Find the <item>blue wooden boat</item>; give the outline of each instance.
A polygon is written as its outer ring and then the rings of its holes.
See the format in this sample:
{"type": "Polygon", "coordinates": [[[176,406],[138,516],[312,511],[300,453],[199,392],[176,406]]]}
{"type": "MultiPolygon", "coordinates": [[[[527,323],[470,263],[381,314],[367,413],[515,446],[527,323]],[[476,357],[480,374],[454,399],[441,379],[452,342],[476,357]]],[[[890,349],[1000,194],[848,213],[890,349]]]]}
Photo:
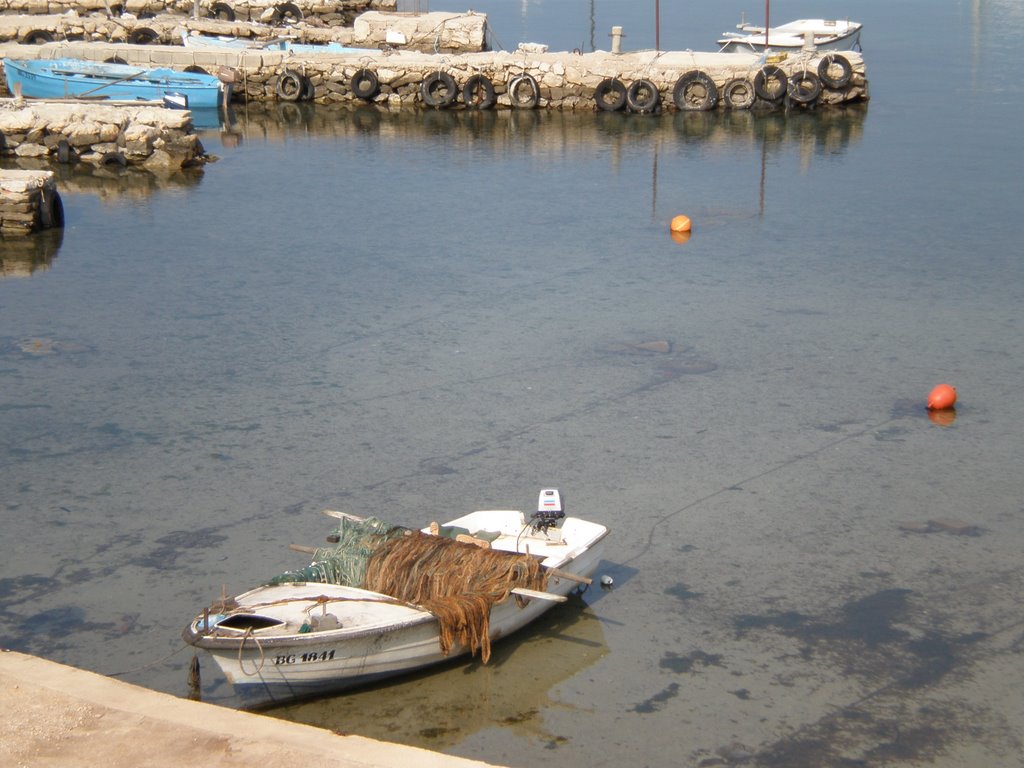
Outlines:
{"type": "Polygon", "coordinates": [[[179,72],[168,68],[153,68],[123,64],[105,63],[74,59],[30,60],[4,59],[4,70],[9,91],[15,94],[19,89],[23,97],[45,99],[64,99],[68,98],[98,100],[155,101],[179,108],[197,109],[218,107],[222,99],[224,86],[217,77],[200,73],[179,72]]]}

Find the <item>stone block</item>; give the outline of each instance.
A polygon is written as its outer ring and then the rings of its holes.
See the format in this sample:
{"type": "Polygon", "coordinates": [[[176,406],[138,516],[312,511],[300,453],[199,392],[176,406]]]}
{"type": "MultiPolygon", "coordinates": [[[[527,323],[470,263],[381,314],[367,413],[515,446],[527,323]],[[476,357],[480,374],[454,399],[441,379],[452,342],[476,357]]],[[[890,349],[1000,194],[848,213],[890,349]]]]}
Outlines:
{"type": "Polygon", "coordinates": [[[31,143],[25,142],[16,147],[14,154],[18,157],[37,157],[49,155],[49,149],[41,144],[31,143]]]}

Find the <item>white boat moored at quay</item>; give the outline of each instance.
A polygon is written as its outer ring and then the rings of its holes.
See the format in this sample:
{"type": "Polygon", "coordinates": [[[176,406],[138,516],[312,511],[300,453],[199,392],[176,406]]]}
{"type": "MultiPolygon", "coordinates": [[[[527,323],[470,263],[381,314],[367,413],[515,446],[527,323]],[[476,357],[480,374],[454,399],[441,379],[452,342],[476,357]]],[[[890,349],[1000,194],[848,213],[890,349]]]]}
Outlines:
{"type": "Polygon", "coordinates": [[[208,652],[240,694],[265,692],[274,700],[340,690],[427,667],[463,655],[477,655],[487,663],[491,643],[526,626],[583,584],[589,584],[599,562],[608,530],[604,525],[564,515],[557,489],[542,490],[538,509],[528,520],[520,510],[479,511],[416,531],[328,510],[324,513],[339,520],[338,529],[327,538],[334,546],[314,549],[310,566],[272,578],[270,582],[232,598],[223,598],[194,617],[182,634],[187,643],[208,652]]]}
{"type": "Polygon", "coordinates": [[[779,51],[801,49],[810,41],[817,50],[860,50],[860,35],[862,24],[848,20],[816,19],[799,19],[767,30],[763,27],[741,22],[737,27],[739,33],[726,33],[717,41],[721,52],[738,52],[763,51],[767,47],[779,51]]]}

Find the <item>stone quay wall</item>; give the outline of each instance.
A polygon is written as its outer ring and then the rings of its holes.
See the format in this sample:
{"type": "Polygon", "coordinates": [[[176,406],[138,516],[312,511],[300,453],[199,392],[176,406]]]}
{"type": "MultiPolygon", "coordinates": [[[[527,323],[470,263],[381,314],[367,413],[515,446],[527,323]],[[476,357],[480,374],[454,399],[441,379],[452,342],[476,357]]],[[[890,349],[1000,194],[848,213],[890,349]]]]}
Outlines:
{"type": "MultiPolygon", "coordinates": [[[[350,26],[358,14],[371,9],[393,12],[397,7],[397,0],[198,0],[198,16],[226,20],[283,21],[316,20],[321,24],[329,26],[350,26]]],[[[192,15],[196,9],[196,0],[0,0],[0,15],[55,15],[72,13],[80,15],[130,16],[144,18],[166,13],[192,15]]]]}
{"type": "MultiPolygon", "coordinates": [[[[764,68],[757,55],[682,52],[588,53],[539,53],[522,51],[481,53],[452,56],[432,56],[403,52],[370,56],[296,58],[274,62],[268,59],[255,65],[244,59],[238,62],[237,99],[259,101],[281,99],[279,84],[287,72],[298,74],[310,85],[305,94],[318,103],[368,102],[389,107],[480,107],[466,101],[465,88],[471,78],[482,77],[493,89],[495,108],[535,108],[597,111],[610,81],[617,81],[626,92],[641,80],[657,91],[648,98],[657,101],[653,108],[630,109],[625,101],[611,110],[606,97],[604,108],[613,111],[709,110],[719,108],[736,108],[833,105],[867,100],[868,90],[863,59],[858,52],[842,52],[850,68],[849,81],[836,89],[821,84],[819,92],[809,101],[795,102],[792,98],[764,99],[755,94],[758,76],[764,68]],[[440,72],[450,76],[456,88],[452,101],[431,105],[424,89],[439,80],[440,72]],[[700,72],[713,84],[714,97],[678,93],[681,78],[700,72]],[[361,95],[352,83],[369,69],[379,84],[373,95],[361,95]],[[742,84],[751,97],[743,103],[723,97],[730,85],[742,84]],[[524,76],[533,82],[522,85],[524,76]]],[[[770,65],[782,74],[782,94],[793,94],[792,78],[815,75],[826,53],[801,51],[770,65]]]]}
{"type": "MultiPolygon", "coordinates": [[[[831,106],[868,100],[868,86],[863,58],[858,52],[842,51],[840,71],[828,75],[837,84],[828,86],[817,74],[833,65],[833,52],[807,50],[776,56],[768,66],[757,54],[640,51],[629,53],[554,53],[529,50],[442,55],[413,52],[368,50],[360,54],[296,54],[288,52],[199,50],[166,47],[72,43],[63,45],[13,46],[18,52],[31,58],[73,57],[100,61],[115,55],[131,64],[200,69],[214,74],[231,70],[233,100],[244,102],[285,101],[313,101],[323,104],[372,104],[382,108],[533,108],[571,110],[626,109],[636,112],[831,106]],[[615,98],[620,91],[632,96],[635,85],[645,101],[615,98]]],[[[11,44],[0,44],[0,55],[15,58],[11,44]]]]}
{"type": "Polygon", "coordinates": [[[98,165],[125,167],[135,166],[154,172],[172,172],[182,168],[202,165],[208,158],[194,129],[190,112],[151,106],[132,106],[128,104],[76,102],[32,102],[10,99],[0,101],[0,154],[20,158],[43,158],[65,163],[81,161],[98,165]]]}
{"type": "Polygon", "coordinates": [[[84,41],[141,44],[182,45],[182,34],[195,32],[207,35],[240,38],[257,44],[286,38],[297,43],[321,44],[336,43],[353,47],[398,49],[450,53],[483,51],[488,49],[486,15],[469,12],[463,14],[436,12],[420,14],[400,14],[369,11],[358,15],[345,26],[332,26],[315,19],[282,25],[241,20],[231,21],[166,13],[150,18],[121,17],[79,14],[30,16],[0,16],[0,42],[15,42],[27,45],[84,41]]]}
{"type": "Polygon", "coordinates": [[[63,208],[56,186],[53,173],[48,171],[0,170],[0,235],[25,235],[35,231],[63,226],[63,208]]]}

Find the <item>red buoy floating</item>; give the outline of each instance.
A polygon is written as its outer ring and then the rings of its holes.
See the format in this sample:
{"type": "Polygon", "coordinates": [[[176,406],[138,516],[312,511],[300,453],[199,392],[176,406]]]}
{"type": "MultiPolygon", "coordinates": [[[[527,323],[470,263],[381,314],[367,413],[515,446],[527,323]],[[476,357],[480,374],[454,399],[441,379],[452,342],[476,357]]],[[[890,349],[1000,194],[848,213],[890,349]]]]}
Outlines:
{"type": "Polygon", "coordinates": [[[690,232],[692,227],[692,222],[688,216],[679,214],[671,220],[670,227],[671,232],[690,232]]]}
{"type": "Polygon", "coordinates": [[[957,395],[956,390],[952,385],[942,383],[932,389],[927,398],[927,408],[930,410],[941,410],[950,409],[954,407],[957,395]]]}

